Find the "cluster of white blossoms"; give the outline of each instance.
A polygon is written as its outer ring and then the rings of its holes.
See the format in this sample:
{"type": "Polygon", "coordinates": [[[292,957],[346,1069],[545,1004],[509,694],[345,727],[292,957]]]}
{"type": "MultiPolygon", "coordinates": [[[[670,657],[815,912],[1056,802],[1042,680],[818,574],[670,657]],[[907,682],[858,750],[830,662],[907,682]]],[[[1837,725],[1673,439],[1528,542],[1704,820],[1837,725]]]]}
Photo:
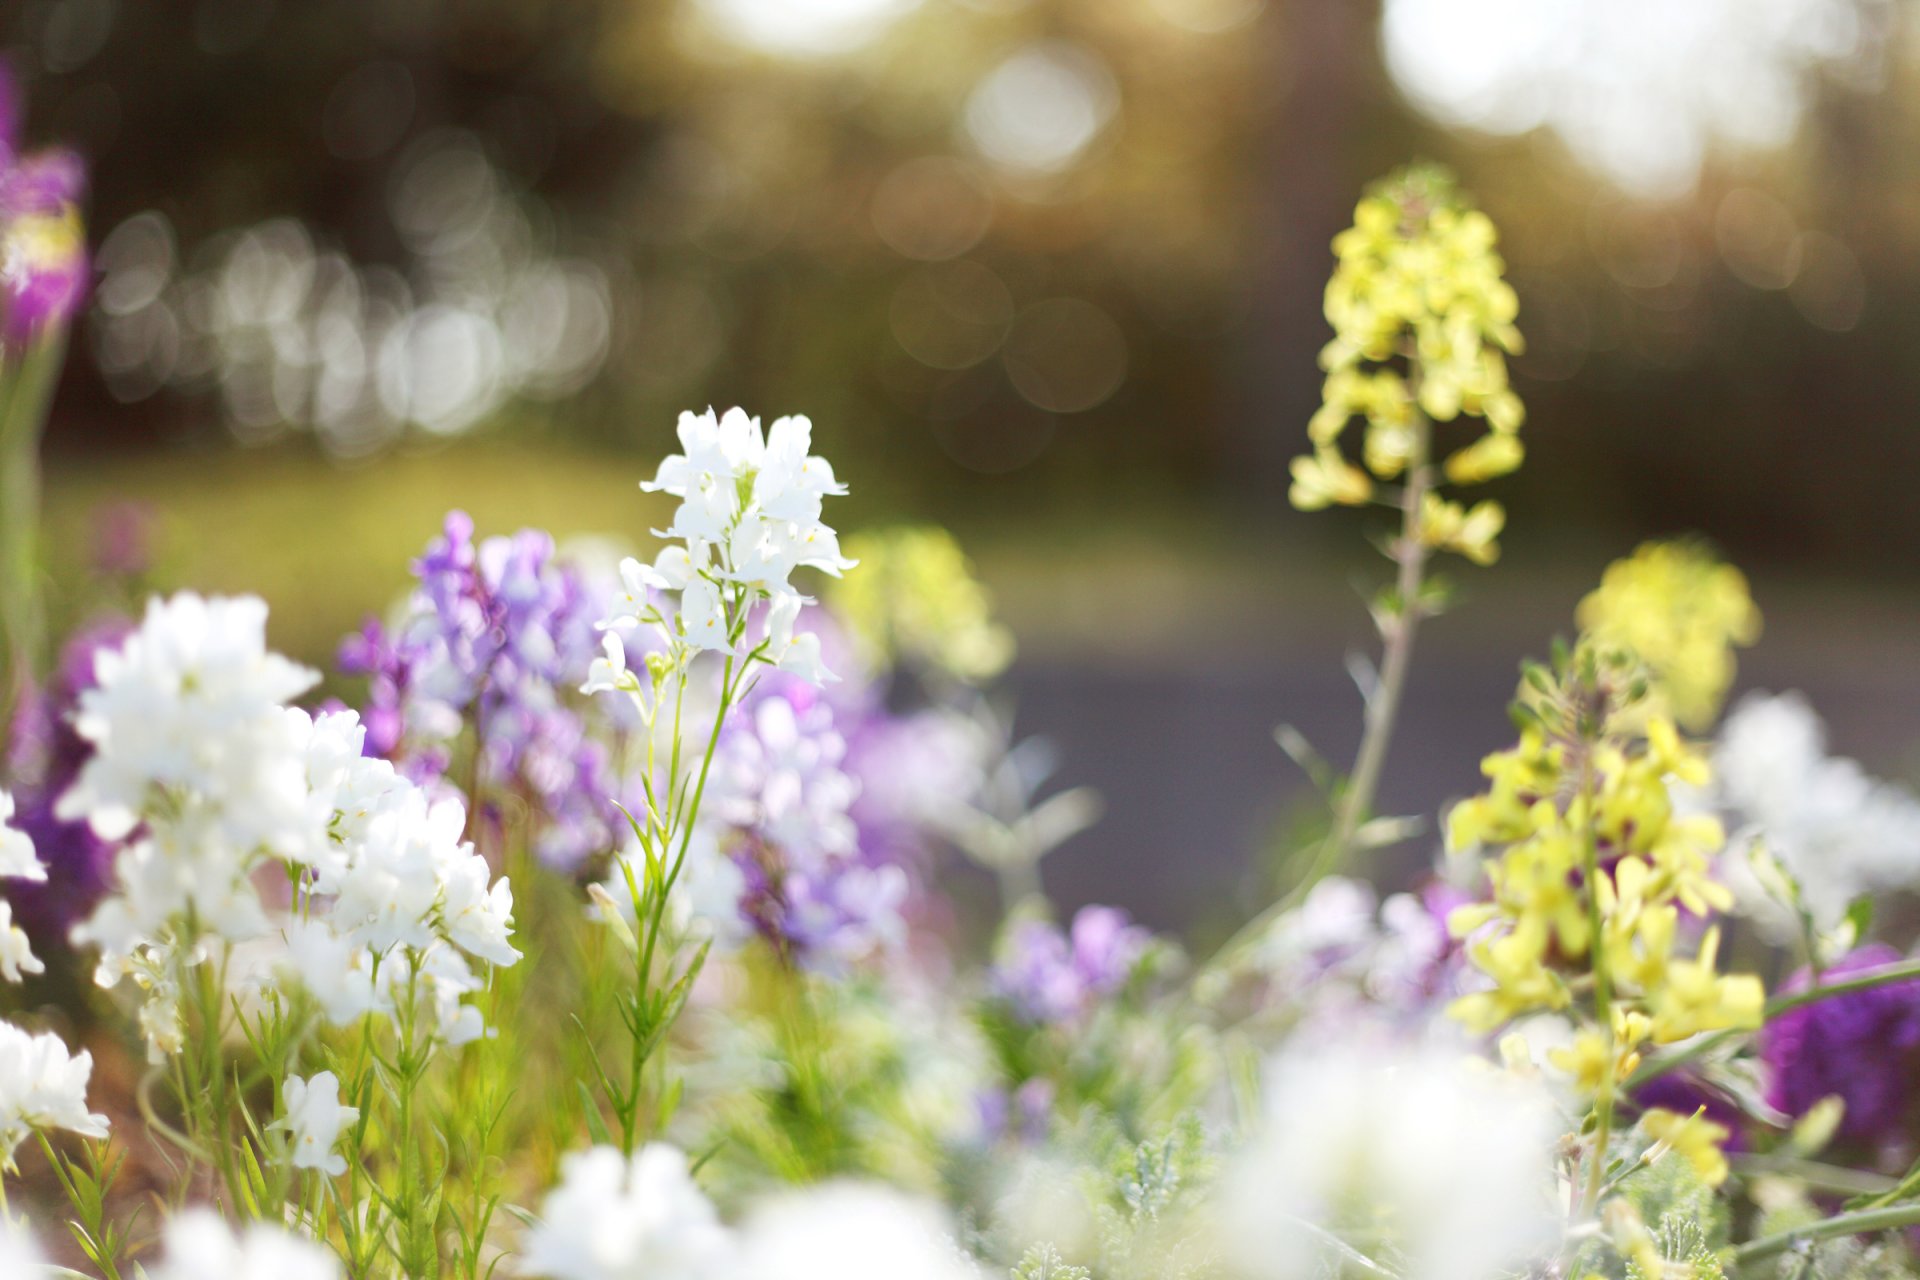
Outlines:
{"type": "MultiPolygon", "coordinates": [[[[1862,894],[1920,887],[1920,799],[1902,787],[1874,779],[1854,760],[1827,756],[1825,727],[1801,695],[1750,695],[1727,717],[1714,752],[1714,802],[1727,811],[1737,834],[1729,846],[1737,851],[1754,838],[1796,882],[1800,903],[1822,932],[1833,929],[1862,894]]],[[[1744,856],[1729,856],[1725,874],[1741,905],[1771,936],[1790,937],[1798,933],[1796,914],[1765,889],[1744,856]]]]}
{"type": "Polygon", "coordinates": [[[35,1130],[64,1129],[91,1138],[104,1138],[108,1132],[107,1118],[87,1110],[86,1095],[92,1067],[91,1053],[70,1054],[64,1042],[54,1033],[31,1034],[9,1023],[0,1020],[0,1167],[11,1168],[16,1148],[35,1130]]]}
{"type": "Polygon", "coordinates": [[[635,626],[658,631],[670,660],[680,662],[700,651],[727,653],[777,666],[818,684],[834,678],[822,666],[818,637],[794,629],[806,598],[789,581],[796,568],[811,567],[836,576],[855,563],[842,557],[836,532],[821,521],[823,498],[845,494],[826,459],[809,454],[812,425],[806,417],[782,417],[764,435],[759,421],[735,407],[723,415],[682,413],[677,430],[684,452],[664,458],[654,480],[640,487],[681,499],[673,521],[659,536],[680,541],[663,549],[651,565],[629,558],[620,565],[622,591],[603,623],[605,657],[594,664],[585,691],[619,690],[645,698],[642,682],[628,670],[619,630],[635,626]],[[762,605],[759,637],[748,642],[749,625],[762,605]]]}
{"type": "Polygon", "coordinates": [[[684,1153],[670,1145],[654,1142],[628,1158],[609,1146],[569,1155],[563,1162],[561,1183],[545,1198],[540,1221],[526,1237],[518,1273],[547,1280],[896,1280],[969,1280],[971,1269],[964,1265],[941,1214],[930,1205],[884,1187],[857,1183],[829,1183],[775,1197],[758,1207],[738,1230],[722,1224],[712,1204],[694,1182],[684,1153]]]}
{"type": "Polygon", "coordinates": [[[1553,1146],[1564,1127],[1541,1087],[1447,1049],[1328,1044],[1317,1043],[1282,1053],[1268,1074],[1266,1122],[1229,1170],[1222,1192],[1229,1250],[1250,1280],[1292,1280],[1307,1275],[1339,1274],[1356,1240],[1376,1257],[1386,1230],[1401,1274],[1423,1280],[1475,1280],[1516,1270],[1558,1241],[1562,1214],[1556,1207],[1553,1146]]]}
{"type": "Polygon", "coordinates": [[[182,1045],[179,969],[244,947],[249,962],[232,966],[232,978],[268,967],[300,982],[335,1024],[391,1009],[409,993],[429,1008],[437,1035],[457,1044],[484,1034],[479,1015],[463,998],[484,985],[468,960],[513,964],[511,889],[462,838],[466,815],[457,800],[434,800],[383,760],[362,756],[364,729],[351,711],[312,716],[285,703],[311,689],[318,676],[265,648],[265,604],[253,598],[207,600],[184,594],[151,602],[140,629],[96,660],[97,686],[83,694],[75,727],[95,751],[58,808],[109,838],[135,836],[116,861],[117,888],[73,934],[101,952],[95,978],[109,988],[130,977],[143,991],[142,1027],[156,1062],[182,1045]],[[270,907],[259,874],[272,865],[284,868],[291,890],[291,908],[270,907]]]}

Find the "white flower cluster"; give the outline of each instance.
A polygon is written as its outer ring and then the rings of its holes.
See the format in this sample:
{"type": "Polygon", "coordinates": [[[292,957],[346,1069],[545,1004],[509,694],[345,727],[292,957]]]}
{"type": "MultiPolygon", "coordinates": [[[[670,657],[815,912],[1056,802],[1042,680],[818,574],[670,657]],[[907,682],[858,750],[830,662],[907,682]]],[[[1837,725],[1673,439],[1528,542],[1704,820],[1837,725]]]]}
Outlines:
{"type": "Polygon", "coordinates": [[[759,1208],[738,1231],[724,1227],[710,1201],[694,1184],[685,1155],[672,1145],[648,1144],[629,1160],[610,1146],[573,1154],[563,1161],[561,1184],[546,1197],[540,1223],[528,1234],[519,1273],[548,1280],[896,1280],[969,1280],[939,1213],[930,1206],[890,1189],[855,1183],[831,1183],[774,1198],[759,1208]]]}
{"type": "Polygon", "coordinates": [[[810,455],[811,423],[804,417],[781,417],[764,436],[759,421],[735,407],[717,419],[713,412],[682,414],[677,429],[684,453],[667,456],[645,490],[663,492],[681,499],[672,524],[659,535],[681,541],[662,550],[651,566],[629,557],[620,566],[623,591],[603,625],[605,657],[594,664],[584,691],[619,690],[642,695],[639,679],[628,671],[618,629],[639,626],[658,629],[668,652],[682,658],[699,651],[723,652],[771,664],[817,684],[834,678],[822,666],[818,637],[793,630],[806,598],[790,584],[795,569],[810,566],[836,576],[855,563],[842,557],[836,533],[820,519],[824,497],[845,494],[825,459],[810,455]],[[765,604],[761,636],[749,644],[746,636],[756,607],[765,604]],[[677,607],[663,600],[663,593],[678,594],[677,607]]]}
{"type": "MultiPolygon", "coordinates": [[[[31,838],[24,832],[7,825],[15,811],[15,803],[10,793],[0,788],[0,877],[45,882],[46,869],[39,859],[31,838]]],[[[13,921],[11,902],[0,898],[0,976],[9,982],[20,983],[24,974],[44,973],[44,965],[32,951],[29,938],[13,921]]]]}
{"type": "MultiPolygon", "coordinates": [[[[1802,903],[1820,929],[1829,931],[1842,919],[1851,903],[1864,894],[1920,886],[1920,799],[1903,788],[1871,778],[1854,760],[1827,756],[1825,727],[1802,696],[1749,695],[1726,719],[1713,755],[1715,799],[1796,880],[1802,903]]],[[[1773,934],[1790,937],[1797,928],[1791,912],[1763,889],[1744,858],[1735,853],[1725,871],[1742,907],[1773,934]]],[[[1731,844],[1736,850],[1748,844],[1737,833],[1731,844]]]]}
{"type": "Polygon", "coordinates": [[[107,1117],[87,1111],[86,1096],[93,1061],[89,1052],[70,1054],[64,1042],[54,1033],[33,1034],[0,1020],[0,1167],[10,1168],[17,1146],[35,1130],[64,1129],[87,1137],[102,1138],[107,1135],[107,1117]]]}
{"type": "Polygon", "coordinates": [[[1392,1050],[1319,1042],[1310,1046],[1291,1049],[1275,1061],[1267,1080],[1267,1122],[1230,1170],[1222,1190],[1229,1249],[1251,1280],[1296,1280],[1300,1276],[1344,1274],[1345,1250],[1357,1237],[1377,1249],[1383,1226],[1406,1280],[1477,1280],[1514,1271],[1557,1240],[1559,1228],[1552,1149],[1562,1127],[1550,1101],[1537,1085],[1439,1048],[1392,1050]]]}
{"type": "Polygon", "coordinates": [[[211,1209],[191,1209],[169,1220],[164,1234],[165,1256],[158,1266],[147,1268],[148,1280],[340,1280],[342,1273],[334,1254],[321,1246],[264,1222],[246,1226],[238,1235],[211,1209]]]}
{"type": "Polygon", "coordinates": [[[116,861],[118,887],[75,932],[75,941],[101,950],[96,979],[108,988],[129,977],[146,992],[142,1024],[155,1060],[180,1047],[177,965],[201,963],[222,947],[247,946],[279,955],[270,965],[301,981],[335,1023],[393,1008],[398,993],[410,992],[431,1006],[439,1035],[456,1044],[483,1034],[479,1014],[462,1000],[482,985],[466,957],[502,965],[513,963],[511,890],[462,839],[465,815],[458,801],[434,801],[385,761],[362,756],[364,729],[351,711],[313,717],[284,703],[310,689],[317,676],[265,649],[266,606],[258,599],[209,600],[186,594],[149,605],[143,624],[118,651],[103,651],[96,663],[97,686],[83,695],[75,726],[95,752],[58,807],[111,839],[139,833],[116,861]],[[269,910],[257,876],[272,864],[285,868],[295,888],[292,911],[269,910]]]}

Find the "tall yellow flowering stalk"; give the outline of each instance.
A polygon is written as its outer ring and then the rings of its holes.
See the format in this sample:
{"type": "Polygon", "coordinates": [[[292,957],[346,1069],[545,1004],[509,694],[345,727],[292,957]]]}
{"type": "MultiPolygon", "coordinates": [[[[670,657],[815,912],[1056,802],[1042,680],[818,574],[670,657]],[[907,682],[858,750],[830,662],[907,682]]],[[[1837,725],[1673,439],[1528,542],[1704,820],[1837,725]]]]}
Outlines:
{"type": "Polygon", "coordinates": [[[1515,293],[1505,281],[1492,220],[1467,203],[1445,171],[1419,165],[1390,176],[1360,200],[1353,225],[1333,242],[1337,264],[1326,291],[1325,312],[1336,334],[1319,355],[1325,374],[1322,405],[1307,425],[1314,451],[1293,461],[1290,500],[1301,510],[1380,503],[1400,511],[1400,533],[1386,548],[1397,567],[1396,581],[1372,610],[1384,644],[1378,687],[1368,702],[1363,742],[1336,811],[1334,826],[1304,884],[1324,876],[1346,858],[1375,797],[1418,626],[1442,598],[1426,581],[1426,564],[1435,550],[1453,551],[1482,566],[1495,560],[1506,513],[1491,499],[1468,506],[1443,494],[1444,487],[1479,484],[1517,469],[1524,455],[1518,433],[1525,413],[1508,380],[1504,357],[1521,349],[1515,293]],[[1486,429],[1439,458],[1434,425],[1478,418],[1486,429]],[[1361,423],[1358,464],[1342,450],[1343,439],[1354,422],[1361,423]]]}

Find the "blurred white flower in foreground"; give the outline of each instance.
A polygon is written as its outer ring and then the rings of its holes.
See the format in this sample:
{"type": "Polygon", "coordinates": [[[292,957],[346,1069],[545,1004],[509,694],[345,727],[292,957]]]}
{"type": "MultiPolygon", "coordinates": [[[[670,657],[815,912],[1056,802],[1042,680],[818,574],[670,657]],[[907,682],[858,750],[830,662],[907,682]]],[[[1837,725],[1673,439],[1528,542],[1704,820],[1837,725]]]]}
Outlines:
{"type": "MultiPolygon", "coordinates": [[[[1748,696],[1726,719],[1713,758],[1717,797],[1799,884],[1802,901],[1822,930],[1832,929],[1861,894],[1920,885],[1920,800],[1903,788],[1873,779],[1853,760],[1826,756],[1825,728],[1803,697],[1793,694],[1748,696]]],[[[1791,936],[1798,928],[1789,911],[1762,890],[1745,858],[1736,853],[1727,859],[1727,878],[1745,908],[1772,932],[1791,936]]]]}
{"type": "Polygon", "coordinates": [[[826,1184],[766,1201],[747,1222],[742,1241],[740,1280],[973,1280],[972,1271],[963,1261],[940,1212],[930,1204],[878,1185],[847,1182],[826,1184]]]}
{"type": "Polygon", "coordinates": [[[1537,1086],[1443,1048],[1393,1050],[1317,1044],[1286,1050],[1269,1070],[1267,1122],[1230,1169],[1222,1190],[1228,1249],[1253,1280],[1288,1280],[1337,1272],[1353,1249],[1373,1259],[1389,1248],[1405,1280],[1486,1280],[1552,1247],[1558,1235],[1551,1147],[1561,1128],[1553,1106],[1537,1086]]]}
{"type": "Polygon", "coordinates": [[[23,1226],[0,1223],[0,1275],[11,1277],[22,1277],[38,1275],[47,1263],[36,1242],[23,1226]]]}
{"type": "Polygon", "coordinates": [[[519,1268],[522,1275],[558,1280],[718,1280],[730,1276],[731,1242],[711,1203],[692,1180],[685,1153],[667,1144],[651,1143],[628,1159],[612,1146],[600,1146],[564,1158],[560,1183],[543,1202],[541,1223],[528,1236],[519,1268]]]}
{"type": "Polygon", "coordinates": [[[147,1272],[149,1280],[339,1280],[342,1273],[334,1256],[323,1247],[263,1223],[252,1224],[237,1236],[213,1210],[194,1208],[179,1215],[166,1226],[164,1261],[147,1272]]]}

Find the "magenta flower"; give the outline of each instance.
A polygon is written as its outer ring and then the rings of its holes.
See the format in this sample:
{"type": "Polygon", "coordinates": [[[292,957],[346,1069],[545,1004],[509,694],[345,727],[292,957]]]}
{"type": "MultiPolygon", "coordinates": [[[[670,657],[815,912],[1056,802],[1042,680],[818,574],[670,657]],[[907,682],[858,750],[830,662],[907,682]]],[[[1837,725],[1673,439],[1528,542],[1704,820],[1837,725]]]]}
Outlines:
{"type": "Polygon", "coordinates": [[[87,293],[89,270],[84,225],[78,208],[86,183],[85,165],[75,153],[60,148],[22,156],[19,133],[23,116],[17,82],[9,66],[0,61],[0,311],[0,340],[16,351],[46,331],[68,323],[87,293]]]}

